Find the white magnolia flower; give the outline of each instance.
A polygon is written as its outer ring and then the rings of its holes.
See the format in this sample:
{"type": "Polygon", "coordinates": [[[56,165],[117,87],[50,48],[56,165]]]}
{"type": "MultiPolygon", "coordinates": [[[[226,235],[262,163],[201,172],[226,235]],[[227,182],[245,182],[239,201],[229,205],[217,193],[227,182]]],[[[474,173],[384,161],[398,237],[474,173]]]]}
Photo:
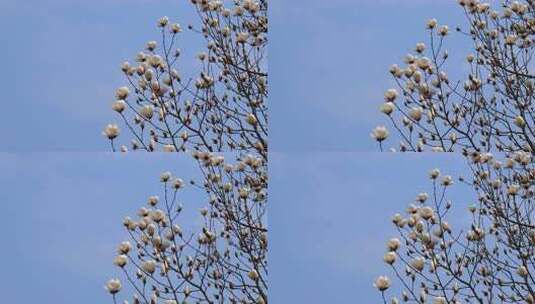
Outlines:
{"type": "Polygon", "coordinates": [[[118,248],[118,252],[121,254],[128,254],[132,248],[131,243],[127,241],[121,242],[118,248]]]}
{"type": "Polygon", "coordinates": [[[107,283],[105,287],[107,289],[110,294],[114,294],[118,293],[121,289],[122,287],[121,283],[119,279],[110,279],[107,283]]]}
{"type": "Polygon", "coordinates": [[[159,27],[163,27],[167,26],[167,25],[169,22],[169,18],[166,16],[162,17],[158,20],[158,25],[159,27]]]}
{"type": "Polygon", "coordinates": [[[505,42],[508,45],[514,45],[516,42],[518,38],[516,35],[512,34],[507,36],[506,35],[505,42]]]}
{"type": "Polygon", "coordinates": [[[171,32],[177,34],[175,33],[179,33],[182,32],[182,28],[181,28],[180,24],[179,24],[176,23],[171,25],[171,32]]]}
{"type": "Polygon", "coordinates": [[[125,255],[118,255],[114,260],[114,264],[119,267],[123,267],[127,264],[128,260],[127,256],[125,255]]]}
{"type": "Polygon", "coordinates": [[[253,126],[257,124],[257,119],[254,114],[250,113],[249,113],[246,118],[248,124],[253,125],[253,126]]]}
{"type": "Polygon", "coordinates": [[[421,203],[424,203],[428,198],[428,194],[424,192],[417,194],[416,200],[421,203]]]}
{"type": "Polygon", "coordinates": [[[423,112],[423,109],[420,107],[414,107],[410,110],[409,114],[410,118],[417,122],[421,120],[423,112]]]}
{"type": "Polygon", "coordinates": [[[249,36],[250,35],[246,32],[238,32],[236,35],[236,41],[239,43],[246,43],[249,36]]]}
{"type": "Polygon", "coordinates": [[[522,277],[527,277],[529,273],[526,267],[525,266],[521,266],[517,268],[517,274],[522,277]]]}
{"type": "Polygon", "coordinates": [[[117,112],[119,113],[123,112],[126,107],[126,102],[123,100],[122,99],[115,101],[112,105],[112,109],[117,112]]]}
{"type": "Polygon", "coordinates": [[[174,145],[170,144],[167,144],[163,146],[163,151],[166,152],[176,152],[176,149],[174,145]]]}
{"type": "Polygon", "coordinates": [[[171,177],[171,173],[168,171],[164,172],[160,175],[160,180],[161,182],[165,182],[169,181],[171,177]]]}
{"type": "Polygon", "coordinates": [[[150,274],[154,273],[156,269],[156,262],[153,260],[147,260],[142,263],[142,270],[150,274]]]}
{"type": "Polygon", "coordinates": [[[415,47],[416,52],[421,53],[425,50],[426,46],[424,43],[421,42],[416,44],[416,49],[415,47]]]}
{"type": "Polygon", "coordinates": [[[388,277],[386,276],[380,276],[375,280],[374,287],[381,291],[387,290],[390,286],[390,281],[388,277]]]}
{"type": "Polygon", "coordinates": [[[148,200],[149,205],[154,206],[159,202],[159,197],[157,196],[150,196],[148,200]]]}
{"type": "Polygon", "coordinates": [[[401,244],[400,240],[396,238],[391,238],[387,243],[387,247],[389,251],[395,251],[399,248],[401,244]]]}
{"type": "Polygon", "coordinates": [[[380,110],[381,112],[387,115],[389,115],[393,112],[395,108],[394,103],[390,102],[386,102],[381,105],[380,110]]]}
{"type": "Polygon", "coordinates": [[[435,18],[431,19],[427,22],[427,28],[432,29],[436,27],[438,23],[437,19],[433,19],[435,18]]]}
{"type": "Polygon", "coordinates": [[[175,178],[173,182],[173,187],[174,189],[178,189],[182,188],[184,184],[183,180],[179,178],[175,178]]]}
{"type": "Polygon", "coordinates": [[[526,125],[526,123],[523,117],[519,115],[517,116],[516,117],[514,121],[515,125],[519,127],[520,128],[524,128],[526,125]]]}
{"type": "Polygon", "coordinates": [[[116,96],[118,100],[123,100],[127,98],[130,92],[129,91],[128,87],[124,86],[119,88],[116,91],[116,96]]]}
{"type": "Polygon", "coordinates": [[[383,141],[389,136],[389,132],[387,128],[384,126],[378,126],[372,131],[371,136],[373,138],[379,142],[383,141]]]}
{"type": "Polygon", "coordinates": [[[425,265],[425,260],[423,257],[419,257],[414,259],[410,262],[411,267],[412,267],[418,271],[422,271],[425,265]]]}
{"type": "Polygon", "coordinates": [[[392,89],[387,90],[384,95],[385,99],[385,101],[393,102],[398,96],[398,94],[397,90],[392,88],[392,89]]]}
{"type": "Polygon", "coordinates": [[[431,219],[434,215],[434,211],[431,207],[427,206],[420,208],[419,211],[420,216],[424,219],[427,220],[431,219]]]}
{"type": "Polygon", "coordinates": [[[390,251],[385,254],[383,258],[384,262],[391,265],[396,261],[396,257],[397,257],[395,252],[390,251]]]}
{"type": "Polygon", "coordinates": [[[259,275],[257,271],[254,269],[252,269],[248,274],[248,276],[250,279],[255,281],[259,279],[259,275]]]}
{"type": "Polygon", "coordinates": [[[155,41],[151,41],[147,42],[146,48],[151,51],[153,51],[157,46],[157,42],[155,41]]]}
{"type": "Polygon", "coordinates": [[[442,184],[445,186],[449,186],[453,184],[453,180],[451,176],[447,175],[445,176],[444,176],[442,180],[442,184]]]}
{"type": "Polygon", "coordinates": [[[165,214],[162,210],[158,209],[156,209],[150,213],[151,219],[158,223],[164,220],[165,218],[165,214]]]}
{"type": "Polygon", "coordinates": [[[141,116],[142,116],[148,120],[149,120],[153,117],[154,111],[154,107],[151,105],[144,105],[140,110],[140,112],[141,116]]]}
{"type": "Polygon", "coordinates": [[[432,179],[436,179],[440,174],[440,170],[436,168],[432,170],[431,170],[429,174],[430,178],[432,179]]]}
{"type": "Polygon", "coordinates": [[[439,28],[439,33],[441,36],[445,36],[448,35],[449,31],[449,27],[446,25],[443,26],[439,28]]]}
{"type": "Polygon", "coordinates": [[[111,140],[115,138],[120,134],[120,130],[118,126],[115,124],[109,124],[104,128],[103,135],[106,137],[111,140]]]}
{"type": "Polygon", "coordinates": [[[445,298],[443,297],[435,297],[433,300],[433,304],[446,304],[447,302],[445,298]]]}

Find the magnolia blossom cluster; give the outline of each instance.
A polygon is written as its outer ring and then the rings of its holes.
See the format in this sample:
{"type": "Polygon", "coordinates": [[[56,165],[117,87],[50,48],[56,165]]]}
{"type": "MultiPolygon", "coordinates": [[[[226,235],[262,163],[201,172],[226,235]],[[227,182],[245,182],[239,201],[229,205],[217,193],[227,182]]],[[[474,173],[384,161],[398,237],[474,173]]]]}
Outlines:
{"type": "MultiPolygon", "coordinates": [[[[176,44],[183,31],[181,24],[171,22],[168,17],[163,17],[156,22],[161,31],[161,41],[148,41],[143,50],[136,55],[135,63],[124,62],[120,67],[126,78],[126,85],[117,89],[111,107],[121,118],[132,139],[130,143],[120,146],[121,151],[134,150],[176,152],[190,150],[202,150],[211,152],[246,151],[253,149],[267,158],[267,72],[266,56],[267,34],[267,0],[241,0],[228,3],[215,0],[190,1],[199,15],[200,28],[188,27],[194,32],[200,33],[206,44],[206,49],[198,53],[196,58],[185,59],[198,61],[199,71],[181,71],[179,63],[183,56],[176,44]]],[[[109,124],[103,134],[112,144],[118,140],[119,130],[115,124],[109,124]]]]}
{"type": "MultiPolygon", "coordinates": [[[[428,44],[420,43],[416,44],[414,51],[405,57],[403,65],[393,64],[389,71],[398,86],[386,91],[380,110],[387,117],[400,139],[398,151],[460,151],[466,149],[472,151],[534,151],[535,139],[532,104],[534,93],[533,54],[535,23],[535,8],[530,0],[516,1],[503,0],[494,8],[490,3],[478,0],[470,1],[459,0],[460,5],[467,15],[467,31],[457,29],[473,39],[473,49],[466,57],[468,74],[457,80],[451,79],[445,69],[449,53],[444,48],[445,38],[450,32],[449,27],[442,25],[435,19],[429,20],[426,25],[431,37],[428,44]]],[[[389,134],[387,129],[381,126],[373,130],[372,137],[380,143],[386,140],[389,134]]]]}
{"type": "Polygon", "coordinates": [[[459,223],[464,216],[453,215],[453,202],[447,198],[454,179],[443,174],[437,169],[430,171],[429,176],[433,185],[431,193],[421,192],[403,214],[394,214],[392,222],[399,235],[389,240],[383,260],[390,268],[395,280],[385,275],[379,276],[373,285],[383,294],[383,302],[387,303],[386,294],[394,283],[401,294],[390,299],[392,303],[406,302],[421,303],[493,303],[497,301],[515,303],[534,303],[535,283],[533,278],[535,267],[533,256],[535,252],[535,212],[533,208],[535,170],[532,153],[516,152],[497,157],[490,153],[464,152],[473,175],[471,181],[461,177],[462,184],[472,188],[473,197],[467,197],[468,203],[462,202],[472,222],[465,226],[459,223]]]}
{"type": "MultiPolygon", "coordinates": [[[[133,290],[132,303],[267,303],[267,229],[266,225],[267,177],[265,161],[261,156],[247,155],[239,158],[231,165],[224,156],[202,151],[192,152],[193,157],[199,164],[203,176],[201,184],[191,180],[188,187],[184,180],[164,171],[159,178],[163,188],[163,194],[149,196],[144,207],[140,208],[135,218],[127,217],[122,221],[130,239],[119,243],[113,263],[122,271],[124,279],[129,282],[133,290]],[[194,229],[186,229],[182,214],[184,208],[180,201],[183,191],[192,191],[199,188],[207,195],[206,204],[199,207],[200,226],[194,229]]],[[[120,279],[111,279],[105,287],[115,300],[121,289],[120,279]]]]}

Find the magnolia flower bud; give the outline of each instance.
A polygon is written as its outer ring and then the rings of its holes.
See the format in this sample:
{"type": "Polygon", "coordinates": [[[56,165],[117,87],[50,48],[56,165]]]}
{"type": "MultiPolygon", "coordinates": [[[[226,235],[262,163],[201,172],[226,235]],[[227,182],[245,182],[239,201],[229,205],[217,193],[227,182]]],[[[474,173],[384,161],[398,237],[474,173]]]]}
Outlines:
{"type": "Polygon", "coordinates": [[[410,262],[410,266],[420,272],[421,271],[422,271],[425,265],[425,259],[422,257],[418,257],[410,262]]]}
{"type": "Polygon", "coordinates": [[[126,255],[118,255],[114,260],[114,264],[119,267],[124,267],[127,263],[128,259],[126,255]]]}
{"type": "MultiPolygon", "coordinates": [[[[416,52],[420,53],[424,52],[424,51],[426,47],[427,46],[423,43],[417,43],[415,49],[416,52]]],[[[414,61],[414,58],[410,58],[412,59],[409,59],[409,61],[414,61]]]]}
{"type": "Polygon", "coordinates": [[[119,279],[112,279],[108,281],[105,287],[107,291],[111,294],[115,294],[119,292],[120,291],[122,287],[121,283],[119,279]]]}
{"type": "Polygon", "coordinates": [[[385,140],[388,137],[389,133],[386,127],[384,126],[378,126],[372,131],[371,136],[372,138],[379,142],[381,142],[385,140]]]}
{"type": "Polygon", "coordinates": [[[515,44],[518,38],[516,35],[513,34],[511,35],[506,36],[505,40],[505,44],[510,46],[515,44]]]}
{"type": "Polygon", "coordinates": [[[434,210],[430,207],[427,206],[420,208],[419,211],[420,216],[424,219],[427,220],[431,219],[434,215],[434,210]]]}
{"type": "Polygon", "coordinates": [[[396,89],[390,89],[386,91],[384,95],[385,99],[385,101],[393,102],[398,96],[398,91],[397,93],[396,89]]]}
{"type": "Polygon", "coordinates": [[[444,176],[442,180],[442,185],[447,186],[449,186],[453,184],[453,180],[451,176],[447,175],[448,176],[444,176]]]}
{"type": "Polygon", "coordinates": [[[249,190],[245,188],[240,188],[239,190],[239,194],[240,198],[245,199],[247,198],[249,194],[249,190]]]}
{"type": "Polygon", "coordinates": [[[381,105],[380,110],[381,112],[387,115],[389,115],[393,112],[395,107],[393,102],[386,102],[381,105]]]}
{"type": "Polygon", "coordinates": [[[173,188],[175,189],[179,189],[183,187],[183,183],[184,184],[182,179],[178,178],[176,178],[173,182],[173,188]]]}
{"type": "Polygon", "coordinates": [[[130,92],[129,91],[128,87],[124,86],[119,88],[116,91],[116,96],[118,100],[123,100],[127,98],[130,92]]]}
{"type": "Polygon", "coordinates": [[[379,291],[383,291],[387,290],[390,286],[390,281],[388,277],[384,276],[379,276],[376,280],[374,284],[374,287],[378,289],[379,291]]]}
{"type": "Polygon", "coordinates": [[[526,267],[525,266],[521,266],[517,268],[517,274],[522,277],[527,277],[529,273],[526,267]]]}
{"type": "Polygon", "coordinates": [[[230,192],[232,189],[232,184],[230,183],[225,183],[223,186],[223,190],[226,192],[230,192]]]}
{"type": "Polygon", "coordinates": [[[150,213],[150,216],[152,220],[158,223],[164,220],[165,218],[165,214],[162,210],[158,209],[150,213]]]}
{"type": "Polygon", "coordinates": [[[247,123],[248,123],[253,126],[257,124],[257,119],[254,114],[251,113],[247,115],[247,123]]]}
{"type": "Polygon", "coordinates": [[[399,239],[395,238],[391,238],[387,243],[387,247],[389,251],[395,251],[399,249],[401,243],[399,239]]]}
{"type": "Polygon", "coordinates": [[[396,261],[396,256],[395,252],[391,252],[393,251],[386,253],[383,258],[384,262],[391,265],[396,261]]]}
{"type": "Polygon", "coordinates": [[[441,27],[440,26],[439,33],[441,36],[445,36],[448,35],[449,31],[449,27],[446,25],[445,25],[441,27]]]}
{"type": "Polygon", "coordinates": [[[250,35],[246,32],[240,32],[236,34],[236,41],[239,43],[243,43],[247,42],[247,40],[249,36],[250,35]]]}
{"type": "Polygon", "coordinates": [[[121,243],[120,244],[118,248],[118,252],[121,254],[128,254],[130,251],[132,247],[130,243],[131,242],[125,241],[121,243]]]}
{"type": "Polygon", "coordinates": [[[112,105],[112,109],[117,112],[119,113],[123,112],[126,107],[126,102],[123,100],[116,100],[112,105]]]}
{"type": "Polygon", "coordinates": [[[416,198],[417,201],[421,203],[424,203],[428,198],[428,194],[426,193],[419,193],[416,198]]]}
{"type": "Polygon", "coordinates": [[[437,19],[433,19],[435,18],[431,19],[427,22],[427,27],[428,29],[432,29],[436,27],[438,23],[437,19]]]}
{"type": "Polygon", "coordinates": [[[155,206],[158,202],[159,201],[159,197],[157,196],[150,196],[148,200],[148,204],[151,206],[155,206]]]}
{"type": "Polygon", "coordinates": [[[436,168],[432,170],[431,170],[429,174],[430,178],[432,179],[436,179],[440,174],[440,170],[436,168]]]}
{"type": "Polygon", "coordinates": [[[523,117],[519,115],[519,116],[516,117],[514,121],[515,125],[521,128],[524,128],[526,125],[526,123],[523,117]]]}
{"type": "Polygon", "coordinates": [[[158,25],[159,27],[163,27],[167,26],[167,25],[169,22],[169,18],[166,16],[162,17],[158,20],[158,25]]]}
{"type": "Polygon", "coordinates": [[[507,193],[512,196],[513,196],[517,195],[518,192],[520,187],[518,186],[520,185],[513,184],[515,185],[510,185],[507,190],[507,193]]]}
{"type": "Polygon", "coordinates": [[[164,172],[160,175],[160,180],[161,182],[165,182],[169,181],[170,177],[171,177],[171,173],[168,171],[164,172]]]}
{"type": "Polygon", "coordinates": [[[126,73],[127,72],[131,69],[130,63],[126,61],[121,65],[121,70],[126,73]]]}
{"type": "Polygon", "coordinates": [[[147,42],[146,48],[151,51],[153,51],[157,46],[157,42],[155,41],[151,41],[147,42]]]}
{"type": "Polygon", "coordinates": [[[414,107],[410,110],[409,114],[410,118],[414,120],[415,121],[420,121],[422,117],[423,109],[420,107],[414,107]]]}
{"type": "Polygon", "coordinates": [[[115,138],[120,134],[120,130],[118,126],[115,124],[108,124],[105,128],[103,132],[103,135],[109,139],[111,140],[115,138]]]}
{"type": "Polygon", "coordinates": [[[142,116],[148,120],[149,120],[153,117],[154,111],[154,109],[152,105],[144,105],[140,110],[140,112],[141,116],[142,116]]]}
{"type": "Polygon", "coordinates": [[[259,275],[257,271],[255,269],[251,270],[248,274],[248,276],[250,279],[255,281],[259,279],[259,275]]]}
{"type": "Polygon", "coordinates": [[[153,260],[149,260],[143,262],[141,267],[143,271],[148,273],[151,274],[155,272],[156,268],[156,262],[153,260]]]}
{"type": "Polygon", "coordinates": [[[433,304],[446,304],[447,302],[445,298],[443,297],[435,297],[433,300],[433,304]]]}
{"type": "Polygon", "coordinates": [[[181,28],[180,24],[179,24],[176,23],[171,25],[171,32],[175,34],[178,33],[182,32],[182,28],[181,28]]]}
{"type": "Polygon", "coordinates": [[[176,149],[174,145],[170,144],[167,144],[163,146],[163,152],[176,152],[176,149]]]}

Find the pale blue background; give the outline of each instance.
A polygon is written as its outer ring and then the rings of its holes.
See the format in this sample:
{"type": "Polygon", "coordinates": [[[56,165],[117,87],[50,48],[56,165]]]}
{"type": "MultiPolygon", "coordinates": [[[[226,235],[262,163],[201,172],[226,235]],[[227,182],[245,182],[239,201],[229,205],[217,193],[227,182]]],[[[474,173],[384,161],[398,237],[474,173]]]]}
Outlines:
{"type": "MultiPolygon", "coordinates": [[[[195,164],[189,157],[166,154],[152,154],[151,158],[143,154],[81,153],[0,153],[0,198],[3,208],[4,239],[0,256],[3,272],[0,282],[0,290],[6,303],[48,303],[69,304],[111,303],[103,287],[107,279],[120,274],[112,264],[117,244],[128,236],[121,225],[125,215],[134,216],[150,195],[162,195],[159,177],[161,172],[168,170],[185,179],[199,176],[195,164]]],[[[453,154],[325,153],[271,153],[270,158],[270,183],[269,216],[270,238],[269,267],[270,295],[272,303],[376,303],[380,299],[371,284],[377,275],[389,272],[382,262],[386,241],[396,234],[389,220],[394,213],[403,211],[419,192],[432,191],[427,172],[436,167],[455,178],[466,173],[464,161],[453,154]]],[[[187,213],[180,224],[186,228],[198,225],[198,211],[206,202],[202,194],[187,187],[181,199],[187,213]]],[[[455,212],[462,212],[458,220],[466,224],[466,209],[475,197],[469,188],[458,183],[450,191],[455,212]]]]}
{"type": "MultiPolygon", "coordinates": [[[[469,41],[454,32],[458,24],[464,24],[463,12],[457,1],[443,0],[273,0],[270,7],[270,38],[269,50],[271,117],[270,131],[271,151],[378,151],[376,143],[370,139],[370,132],[378,124],[390,123],[378,109],[383,100],[384,91],[395,85],[388,71],[391,64],[398,63],[401,67],[404,56],[414,49],[416,42],[428,42],[428,33],[425,28],[427,20],[432,17],[437,18],[440,24],[449,24],[452,34],[447,44],[450,55],[450,77],[454,77],[463,74],[464,68],[461,63],[468,51],[469,41]]],[[[386,147],[397,146],[398,139],[387,142],[386,147]]]]}
{"type": "MultiPolygon", "coordinates": [[[[185,29],[197,15],[187,1],[173,0],[0,0],[0,56],[3,60],[0,80],[2,91],[2,109],[0,151],[110,151],[109,144],[100,133],[108,122],[122,122],[121,118],[111,110],[115,89],[126,83],[119,66],[126,60],[133,62],[136,54],[144,48],[148,40],[159,40],[161,34],[155,24],[161,16],[168,15],[172,22],[179,22],[185,29]]],[[[201,49],[198,35],[184,32],[179,41],[183,54],[184,78],[197,62],[193,60],[195,54],[201,49]]]]}
{"type": "MultiPolygon", "coordinates": [[[[453,27],[464,19],[454,0],[271,0],[270,5],[270,150],[275,151],[377,151],[368,135],[376,124],[386,122],[377,111],[384,91],[392,85],[387,70],[391,63],[398,62],[418,41],[426,41],[424,26],[428,18],[435,17],[453,27]]],[[[193,15],[186,0],[42,0],[0,0],[0,56],[4,59],[0,79],[3,94],[0,151],[106,151],[110,148],[100,133],[105,124],[118,118],[109,108],[115,88],[124,82],[118,66],[126,59],[130,60],[146,41],[159,37],[154,24],[161,15],[168,15],[185,26],[193,15]]],[[[272,303],[376,303],[378,295],[371,286],[373,278],[384,271],[381,261],[385,241],[393,232],[387,223],[393,213],[403,209],[418,192],[427,189],[426,171],[436,166],[447,167],[452,174],[463,169],[465,164],[448,156],[401,156],[341,153],[326,154],[274,153],[270,159],[270,291],[272,303]]],[[[0,154],[0,198],[3,203],[6,235],[0,254],[4,274],[0,282],[0,291],[7,303],[108,303],[102,284],[115,272],[111,263],[116,244],[124,236],[120,222],[124,215],[133,213],[145,199],[159,189],[158,174],[172,164],[186,175],[195,173],[191,160],[170,161],[163,156],[144,157],[101,154],[21,154],[0,154]]],[[[452,38],[449,49],[457,63],[465,52],[454,53],[456,46],[464,45],[461,39],[452,38]]],[[[183,50],[192,54],[198,49],[196,39],[184,38],[183,50]]]]}
{"type": "MultiPolygon", "coordinates": [[[[452,175],[456,183],[448,192],[454,207],[449,221],[453,227],[466,227],[470,223],[467,208],[477,198],[469,187],[456,181],[460,174],[469,178],[464,159],[454,154],[417,154],[365,153],[272,153],[270,157],[270,206],[269,213],[270,235],[270,294],[272,303],[329,303],[344,304],[381,303],[380,295],[372,285],[377,276],[386,274],[393,278],[392,274],[382,261],[388,239],[397,236],[395,227],[391,224],[391,217],[396,213],[404,213],[407,206],[412,203],[420,192],[432,193],[432,184],[428,177],[428,171],[437,167],[445,174],[452,175]]],[[[400,289],[393,280],[391,290],[400,289]]]]}
{"type": "MultiPolygon", "coordinates": [[[[272,151],[377,151],[375,144],[369,137],[370,130],[378,124],[388,123],[377,110],[383,99],[383,92],[393,85],[387,70],[392,63],[399,63],[418,41],[427,41],[425,21],[432,16],[453,28],[464,21],[462,12],[455,1],[445,0],[270,0],[269,62],[270,78],[270,137],[272,151]]],[[[123,60],[131,60],[148,40],[158,40],[159,34],[154,22],[164,14],[185,26],[196,18],[188,0],[97,0],[93,1],[69,0],[0,0],[0,43],[0,58],[4,58],[0,80],[3,94],[0,151],[109,151],[109,143],[102,138],[101,131],[107,122],[119,122],[120,118],[110,110],[115,88],[125,83],[119,68],[123,60]]],[[[202,39],[190,33],[182,35],[181,47],[184,52],[183,71],[188,72],[197,64],[190,60],[201,48],[202,39]]],[[[448,44],[453,63],[459,63],[466,52],[463,47],[467,41],[453,34],[448,44]]],[[[453,76],[462,69],[454,64],[453,76]]]]}
{"type": "MultiPolygon", "coordinates": [[[[3,236],[0,254],[2,273],[0,280],[1,303],[19,304],[34,303],[80,304],[113,303],[104,288],[106,280],[122,274],[112,262],[116,254],[117,244],[129,238],[121,223],[126,215],[135,218],[139,208],[145,205],[149,196],[158,195],[163,199],[163,187],[159,180],[160,173],[168,170],[187,181],[191,178],[199,178],[195,161],[189,157],[167,154],[153,154],[148,158],[144,154],[80,153],[22,153],[14,154],[0,153],[0,198],[2,209],[2,221],[3,236]]],[[[201,220],[198,210],[206,206],[208,199],[203,192],[188,186],[179,195],[179,201],[184,205],[184,213],[179,222],[185,232],[198,225],[201,220]]],[[[128,289],[123,277],[124,288],[128,289]]]]}

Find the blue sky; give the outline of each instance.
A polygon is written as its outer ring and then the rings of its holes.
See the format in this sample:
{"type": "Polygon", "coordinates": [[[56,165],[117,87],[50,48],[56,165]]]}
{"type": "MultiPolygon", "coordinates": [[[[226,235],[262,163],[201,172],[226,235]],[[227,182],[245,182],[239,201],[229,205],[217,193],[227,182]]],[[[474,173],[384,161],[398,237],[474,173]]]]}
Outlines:
{"type": "MultiPolygon", "coordinates": [[[[327,152],[378,150],[368,134],[375,125],[386,122],[377,110],[385,90],[392,86],[387,70],[390,64],[397,62],[418,42],[426,40],[424,25],[427,18],[434,17],[452,27],[463,22],[463,15],[453,0],[270,0],[269,58],[270,80],[270,150],[275,151],[270,158],[270,292],[273,303],[375,303],[378,296],[371,286],[373,278],[384,271],[381,261],[385,241],[393,232],[387,224],[391,214],[403,209],[417,193],[427,189],[427,171],[435,166],[446,168],[453,176],[464,168],[464,163],[452,155],[389,155],[327,152]]],[[[0,156],[0,198],[4,203],[8,250],[0,251],[5,276],[0,281],[4,301],[11,303],[105,303],[108,299],[103,289],[104,282],[115,273],[111,263],[116,245],[124,236],[120,222],[124,215],[133,213],[148,197],[159,190],[158,175],[164,170],[180,171],[180,175],[189,176],[195,173],[191,159],[165,155],[117,155],[94,153],[26,153],[49,151],[108,151],[108,142],[101,137],[102,126],[119,118],[110,110],[115,88],[124,83],[118,66],[125,60],[131,60],[147,41],[158,38],[155,21],[164,14],[186,26],[194,17],[187,1],[169,0],[0,0],[0,25],[2,29],[0,55],[4,59],[0,82],[4,84],[1,151],[19,152],[0,156]]],[[[191,58],[200,47],[196,36],[185,34],[182,43],[185,57],[191,58]]],[[[465,43],[454,34],[449,45],[453,62],[459,63],[465,52],[454,52],[465,43]]],[[[456,67],[452,72],[461,74],[462,68],[456,67]]],[[[184,68],[191,68],[194,64],[186,62],[184,68]]]]}
{"type": "MultiPolygon", "coordinates": [[[[428,177],[428,170],[439,167],[443,174],[450,174],[455,180],[461,175],[466,176],[464,159],[455,154],[417,154],[365,153],[272,153],[270,157],[270,206],[269,213],[270,235],[270,293],[272,303],[334,303],[339,304],[380,303],[380,294],[371,286],[377,275],[390,274],[389,269],[382,262],[387,240],[396,236],[394,227],[390,223],[391,216],[404,211],[420,192],[432,193],[432,185],[428,177]]],[[[467,186],[458,182],[447,192],[454,204],[453,213],[461,215],[450,221],[452,225],[461,222],[465,225],[469,222],[467,208],[475,197],[467,186]]]]}
{"type": "MultiPolygon", "coordinates": [[[[418,42],[426,40],[425,21],[432,16],[452,27],[463,22],[462,12],[455,1],[443,0],[330,0],[271,0],[270,5],[270,31],[269,54],[270,84],[270,134],[272,151],[376,151],[376,146],[369,138],[370,131],[377,123],[387,123],[377,110],[385,90],[393,85],[387,71],[390,64],[397,62],[418,42]]],[[[164,14],[186,26],[196,18],[188,1],[168,0],[99,0],[92,1],[70,0],[1,0],[0,5],[0,24],[5,30],[0,37],[3,46],[0,50],[4,73],[0,73],[0,82],[4,84],[3,97],[3,112],[7,113],[0,122],[0,128],[6,130],[0,142],[0,151],[109,151],[109,146],[100,133],[106,123],[121,120],[110,110],[115,88],[124,84],[119,67],[124,60],[131,60],[146,42],[160,37],[154,23],[164,14]]],[[[195,64],[185,58],[192,58],[201,48],[202,42],[197,35],[184,32],[180,46],[184,52],[184,70],[188,71],[195,64]]],[[[454,34],[448,43],[453,62],[466,54],[454,51],[465,41],[454,34]]]]}
{"type": "MultiPolygon", "coordinates": [[[[271,151],[377,151],[377,145],[369,138],[370,131],[378,124],[389,123],[378,110],[385,91],[394,85],[387,71],[392,63],[401,63],[404,56],[411,51],[417,42],[427,42],[428,34],[425,29],[426,21],[432,17],[437,18],[440,24],[448,24],[451,29],[464,22],[463,10],[457,5],[457,1],[443,0],[296,0],[290,1],[273,0],[270,7],[270,37],[269,50],[270,86],[270,107],[271,119],[270,129],[271,151]]],[[[453,32],[446,47],[449,51],[452,68],[449,73],[452,78],[463,71],[459,63],[466,54],[469,42],[453,32]]]]}
{"type": "MultiPolygon", "coordinates": [[[[88,304],[99,303],[112,303],[104,288],[105,281],[120,274],[112,263],[118,243],[128,238],[122,226],[122,220],[126,215],[135,217],[136,211],[145,204],[149,196],[156,195],[163,197],[162,185],[159,181],[160,173],[168,170],[186,181],[197,176],[198,170],[190,157],[165,154],[155,154],[148,158],[142,154],[82,153],[22,153],[14,154],[0,153],[0,198],[3,207],[4,235],[0,257],[3,275],[0,279],[0,291],[3,303],[21,304],[26,303],[88,304]]],[[[205,206],[206,200],[199,192],[187,187],[179,200],[184,206],[184,214],[182,225],[185,230],[199,223],[198,210],[205,206]]]]}
{"type": "MultiPolygon", "coordinates": [[[[0,280],[0,290],[6,303],[109,303],[102,284],[109,278],[118,274],[112,262],[117,244],[127,236],[120,224],[125,215],[133,215],[150,195],[161,195],[160,173],[168,170],[185,179],[197,176],[197,169],[189,157],[166,154],[135,154],[87,153],[0,153],[0,183],[7,186],[0,188],[0,198],[4,207],[4,227],[8,228],[0,254],[4,276],[0,280]]],[[[381,260],[386,240],[394,235],[394,229],[389,223],[391,215],[404,209],[421,191],[431,191],[426,172],[436,167],[455,178],[464,172],[465,165],[462,159],[452,154],[324,153],[273,153],[270,157],[270,187],[269,214],[270,240],[270,295],[272,303],[375,303],[378,295],[372,286],[373,279],[387,270],[381,260]]],[[[204,202],[197,191],[186,190],[181,200],[187,213],[183,220],[183,227],[193,226],[198,222],[197,212],[204,202]]],[[[457,184],[450,193],[457,210],[464,211],[473,196],[467,187],[457,184]]]]}
{"type": "MultiPolygon", "coordinates": [[[[119,67],[124,60],[132,61],[148,40],[158,40],[160,34],[155,24],[161,16],[168,15],[173,22],[179,22],[184,27],[192,22],[195,13],[186,1],[166,0],[96,0],[92,1],[72,0],[1,0],[0,5],[0,26],[4,29],[0,37],[2,44],[0,55],[3,59],[3,71],[0,75],[0,81],[3,85],[3,112],[7,113],[0,122],[0,128],[4,130],[0,145],[0,151],[109,151],[109,143],[100,135],[107,122],[119,122],[120,118],[110,109],[116,87],[125,84],[119,67]]],[[[191,58],[200,49],[198,35],[184,34],[180,41],[184,58],[191,58]]],[[[185,70],[189,70],[194,61],[186,60],[183,66],[185,70]]]]}

